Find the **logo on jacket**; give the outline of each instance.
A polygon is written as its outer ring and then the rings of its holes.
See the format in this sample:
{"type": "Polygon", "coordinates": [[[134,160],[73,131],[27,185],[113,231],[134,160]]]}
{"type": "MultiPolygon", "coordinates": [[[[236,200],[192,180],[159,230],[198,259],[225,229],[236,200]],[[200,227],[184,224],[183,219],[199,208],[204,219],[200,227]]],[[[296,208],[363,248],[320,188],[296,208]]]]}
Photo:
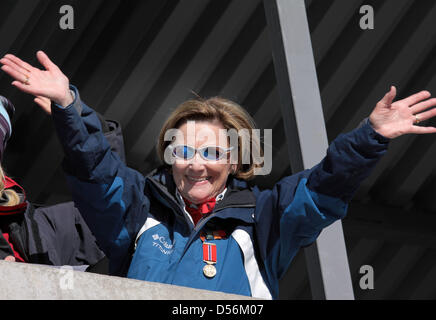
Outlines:
{"type": "Polygon", "coordinates": [[[154,240],[152,245],[155,247],[159,248],[159,249],[163,254],[167,255],[171,254],[174,251],[173,246],[174,248],[174,244],[172,244],[166,241],[166,238],[162,236],[159,236],[159,234],[153,234],[152,237],[153,241],[154,240]]]}

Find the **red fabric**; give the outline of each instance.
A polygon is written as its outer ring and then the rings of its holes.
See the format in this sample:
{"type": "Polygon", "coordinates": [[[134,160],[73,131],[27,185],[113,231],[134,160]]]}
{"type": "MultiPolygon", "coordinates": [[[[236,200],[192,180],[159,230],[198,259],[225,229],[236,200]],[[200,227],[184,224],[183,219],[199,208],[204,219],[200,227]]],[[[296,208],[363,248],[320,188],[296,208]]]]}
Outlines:
{"type": "Polygon", "coordinates": [[[13,188],[19,190],[15,190],[17,191],[23,195],[23,202],[17,205],[13,206],[1,206],[0,204],[0,216],[12,215],[15,214],[22,213],[26,210],[27,204],[26,199],[26,195],[24,189],[16,182],[12,179],[6,176],[5,177],[5,189],[13,188]]]}
{"type": "Polygon", "coordinates": [[[6,176],[5,177],[5,189],[11,188],[15,186],[20,188],[22,191],[23,189],[17,182],[10,178],[6,176]]]}
{"type": "MultiPolygon", "coordinates": [[[[27,202],[25,200],[25,193],[23,188],[16,182],[12,179],[6,176],[5,179],[5,189],[13,188],[17,189],[18,187],[18,192],[23,194],[23,202],[17,205],[13,206],[0,206],[0,216],[12,215],[25,212],[27,206],[27,202]]],[[[15,249],[13,245],[10,240],[9,233],[2,233],[4,238],[9,244],[13,251],[16,261],[21,262],[26,262],[15,249]]]]}
{"type": "Polygon", "coordinates": [[[3,235],[4,239],[8,242],[13,251],[15,258],[17,262],[25,262],[23,258],[20,255],[14,248],[13,244],[9,241],[9,234],[7,233],[3,233],[3,235]]]}
{"type": "Polygon", "coordinates": [[[217,249],[215,244],[211,243],[203,243],[203,260],[207,262],[212,262],[216,263],[217,261],[217,249]]]}
{"type": "Polygon", "coordinates": [[[211,212],[214,208],[216,203],[216,199],[212,198],[201,204],[196,205],[191,203],[190,201],[184,198],[185,203],[186,205],[186,209],[191,216],[195,226],[201,218],[211,212]]]}

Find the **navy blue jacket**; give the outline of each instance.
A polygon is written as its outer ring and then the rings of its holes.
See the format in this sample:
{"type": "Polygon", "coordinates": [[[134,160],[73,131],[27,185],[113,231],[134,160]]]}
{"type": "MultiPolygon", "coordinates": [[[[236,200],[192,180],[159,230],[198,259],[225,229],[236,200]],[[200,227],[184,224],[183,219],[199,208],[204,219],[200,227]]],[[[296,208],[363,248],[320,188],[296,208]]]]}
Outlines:
{"type": "Polygon", "coordinates": [[[338,137],[328,148],[326,157],[316,167],[282,179],[270,190],[260,190],[234,178],[229,178],[224,198],[218,202],[213,212],[201,220],[195,227],[182,202],[178,200],[172,175],[164,169],[159,169],[145,177],[138,172],[128,167],[111,151],[108,143],[102,134],[100,124],[93,110],[81,102],[75,87],[76,97],[75,101],[66,108],[59,107],[52,109],[56,129],[66,155],[64,166],[75,202],[102,249],[110,260],[110,270],[112,274],[138,279],[246,295],[270,299],[278,297],[278,283],[300,247],[311,244],[326,226],[346,216],[347,204],[363,179],[367,177],[377,161],[386,152],[388,140],[375,132],[368,122],[356,130],[338,137]],[[207,278],[203,273],[202,241],[199,236],[203,229],[226,230],[227,235],[224,239],[210,240],[217,245],[216,277],[207,278]]]}

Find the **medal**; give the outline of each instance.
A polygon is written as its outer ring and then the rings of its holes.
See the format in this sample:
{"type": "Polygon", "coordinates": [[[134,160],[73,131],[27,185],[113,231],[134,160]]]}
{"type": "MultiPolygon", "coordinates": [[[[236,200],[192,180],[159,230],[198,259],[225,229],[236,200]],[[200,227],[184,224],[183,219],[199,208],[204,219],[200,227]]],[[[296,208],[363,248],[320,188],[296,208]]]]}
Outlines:
{"type": "Polygon", "coordinates": [[[211,278],[215,277],[217,270],[215,266],[217,259],[217,248],[215,243],[210,243],[205,241],[212,240],[223,239],[227,236],[224,230],[220,230],[212,231],[208,230],[207,232],[203,232],[200,237],[203,242],[203,261],[207,264],[203,268],[203,273],[206,277],[211,278]]]}
{"type": "Polygon", "coordinates": [[[205,276],[209,278],[213,278],[216,274],[216,269],[214,265],[210,264],[206,264],[203,268],[203,272],[205,276]]]}
{"type": "Polygon", "coordinates": [[[212,243],[203,242],[203,261],[207,263],[206,264],[203,268],[203,272],[205,276],[209,278],[213,278],[216,274],[217,271],[215,266],[213,265],[216,263],[217,259],[217,255],[216,244],[212,243]]]}

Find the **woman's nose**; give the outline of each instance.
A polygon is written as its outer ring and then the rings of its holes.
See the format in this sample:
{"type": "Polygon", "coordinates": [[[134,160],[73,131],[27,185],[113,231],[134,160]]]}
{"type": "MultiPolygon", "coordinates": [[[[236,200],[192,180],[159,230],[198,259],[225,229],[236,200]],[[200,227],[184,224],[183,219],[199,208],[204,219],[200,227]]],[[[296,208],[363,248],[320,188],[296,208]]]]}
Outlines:
{"type": "Polygon", "coordinates": [[[201,169],[204,167],[206,161],[200,156],[199,152],[196,152],[194,156],[190,161],[190,163],[189,163],[192,168],[196,168],[201,169]]]}

